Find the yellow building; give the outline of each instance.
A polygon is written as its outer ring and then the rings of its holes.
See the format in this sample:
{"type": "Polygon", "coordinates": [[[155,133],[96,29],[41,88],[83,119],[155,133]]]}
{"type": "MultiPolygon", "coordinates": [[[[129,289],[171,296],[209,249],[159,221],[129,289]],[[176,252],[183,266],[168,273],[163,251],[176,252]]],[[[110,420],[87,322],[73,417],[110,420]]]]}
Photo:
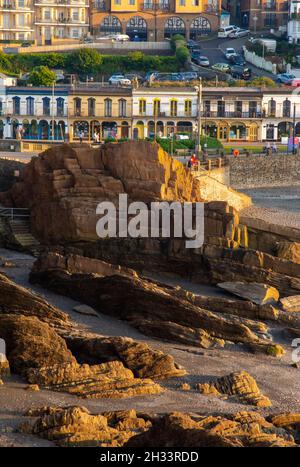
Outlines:
{"type": "Polygon", "coordinates": [[[33,0],[0,0],[0,41],[34,41],[34,17],[33,0]]]}
{"type": "Polygon", "coordinates": [[[91,29],[93,34],[100,36],[118,33],[128,34],[131,40],[137,40],[160,41],[165,40],[175,34],[182,34],[188,39],[196,39],[202,36],[205,36],[218,29],[220,23],[221,5],[221,0],[92,0],[91,5],[91,29]]]}
{"type": "Polygon", "coordinates": [[[132,118],[132,92],[130,88],[112,87],[98,87],[80,88],[70,91],[68,107],[68,121],[70,141],[75,141],[81,138],[86,141],[92,141],[96,134],[100,140],[104,140],[108,138],[131,138],[132,118]]]}

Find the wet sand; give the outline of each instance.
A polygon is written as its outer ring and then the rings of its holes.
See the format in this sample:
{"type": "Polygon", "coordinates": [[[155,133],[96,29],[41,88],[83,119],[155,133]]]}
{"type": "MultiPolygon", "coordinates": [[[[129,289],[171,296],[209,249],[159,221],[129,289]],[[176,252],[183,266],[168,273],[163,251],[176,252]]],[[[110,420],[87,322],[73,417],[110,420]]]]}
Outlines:
{"type": "Polygon", "coordinates": [[[254,204],[261,207],[284,210],[300,214],[300,186],[282,186],[280,187],[264,188],[260,188],[239,190],[248,195],[252,198],[254,204]]]}

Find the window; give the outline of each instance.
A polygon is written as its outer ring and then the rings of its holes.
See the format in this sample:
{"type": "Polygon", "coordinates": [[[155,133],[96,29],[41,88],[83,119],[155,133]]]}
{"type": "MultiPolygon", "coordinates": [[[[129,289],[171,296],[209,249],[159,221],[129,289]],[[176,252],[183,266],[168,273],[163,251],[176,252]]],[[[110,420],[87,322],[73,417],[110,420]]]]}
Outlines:
{"type": "Polygon", "coordinates": [[[114,4],[115,2],[115,5],[121,5],[121,0],[115,0],[114,4]]]}
{"type": "Polygon", "coordinates": [[[185,100],[184,106],[184,110],[185,116],[191,116],[192,112],[192,101],[190,100],[185,100]]]}
{"type": "Polygon", "coordinates": [[[257,117],[257,113],[258,111],[257,106],[257,102],[255,101],[249,101],[249,116],[252,117],[257,117]]]}
{"type": "Polygon", "coordinates": [[[13,114],[16,115],[20,115],[20,98],[16,96],[12,98],[13,102],[13,114]]]}
{"type": "Polygon", "coordinates": [[[81,99],[79,98],[75,98],[74,101],[74,115],[76,116],[80,116],[81,114],[81,99]]]}
{"type": "Polygon", "coordinates": [[[237,117],[242,117],[243,102],[241,101],[235,101],[235,112],[237,117]]]}
{"type": "Polygon", "coordinates": [[[33,97],[29,97],[27,98],[26,99],[26,114],[29,115],[34,115],[34,99],[33,97]]]}
{"type": "Polygon", "coordinates": [[[73,29],[72,32],[72,37],[74,38],[78,38],[79,37],[79,33],[78,29],[73,29]]]}
{"type": "Polygon", "coordinates": [[[199,6],[199,0],[192,0],[193,7],[194,6],[199,6]]]}
{"type": "Polygon", "coordinates": [[[18,3],[19,8],[20,7],[24,7],[25,5],[25,0],[19,0],[18,3]]]}
{"type": "Polygon", "coordinates": [[[50,99],[49,97],[45,97],[42,99],[43,103],[43,115],[45,116],[49,116],[50,114],[50,99]]]}
{"type": "Polygon", "coordinates": [[[19,26],[24,26],[25,24],[25,18],[23,14],[19,14],[18,17],[18,22],[19,26]]]}
{"type": "Polygon", "coordinates": [[[276,117],[276,101],[272,98],[268,103],[268,111],[269,117],[276,117]]]}
{"type": "Polygon", "coordinates": [[[135,0],[128,0],[128,4],[131,5],[135,5],[135,0]]]}
{"type": "Polygon", "coordinates": [[[158,116],[160,113],[160,100],[158,99],[154,99],[153,102],[153,114],[154,116],[158,116]]]}
{"type": "Polygon", "coordinates": [[[211,108],[211,102],[209,100],[205,100],[204,103],[204,115],[208,117],[210,116],[211,108]]]}
{"type": "Polygon", "coordinates": [[[88,116],[90,116],[94,117],[95,115],[96,106],[96,102],[95,98],[89,98],[88,101],[88,116]]]}
{"type": "Polygon", "coordinates": [[[74,21],[78,21],[79,19],[79,13],[75,11],[74,11],[72,16],[74,21]]]}
{"type": "Polygon", "coordinates": [[[57,98],[57,105],[56,103],[57,111],[57,116],[64,116],[64,102],[65,102],[63,98],[57,98]]]}
{"type": "Polygon", "coordinates": [[[127,103],[125,99],[120,99],[119,102],[119,117],[126,117],[126,105],[127,103]]]}
{"type": "Polygon", "coordinates": [[[44,13],[44,19],[46,20],[50,20],[51,18],[51,14],[50,10],[45,10],[44,13]]]}
{"type": "Polygon", "coordinates": [[[179,5],[181,6],[185,6],[185,2],[186,4],[185,0],[179,0],[179,5]]]}
{"type": "Polygon", "coordinates": [[[146,115],[146,99],[140,99],[139,102],[139,115],[141,116],[146,115]]]}
{"type": "Polygon", "coordinates": [[[224,117],[225,115],[225,102],[221,100],[217,102],[217,116],[220,117],[224,117]]]}
{"type": "Polygon", "coordinates": [[[170,115],[173,116],[177,116],[177,101],[175,100],[171,100],[170,103],[170,115]]]}
{"type": "Polygon", "coordinates": [[[291,117],[291,101],[288,99],[286,99],[283,103],[283,117],[291,117]]]}
{"type": "Polygon", "coordinates": [[[106,98],[108,99],[105,99],[104,104],[104,108],[105,106],[104,111],[105,117],[111,117],[112,115],[112,100],[110,98],[106,98]]]}
{"type": "Polygon", "coordinates": [[[1,99],[0,101],[0,115],[2,115],[3,111],[3,104],[1,99]]]}

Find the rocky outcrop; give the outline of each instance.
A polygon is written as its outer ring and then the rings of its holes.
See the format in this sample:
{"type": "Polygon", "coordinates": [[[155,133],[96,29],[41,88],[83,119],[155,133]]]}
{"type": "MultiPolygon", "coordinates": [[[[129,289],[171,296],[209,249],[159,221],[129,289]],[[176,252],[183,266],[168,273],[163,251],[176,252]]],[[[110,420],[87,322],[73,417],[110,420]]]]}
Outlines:
{"type": "Polygon", "coordinates": [[[18,285],[2,274],[0,274],[0,318],[2,314],[18,314],[24,316],[35,316],[48,324],[61,326],[62,325],[67,326],[69,320],[67,315],[48,303],[43,299],[25,288],[18,285]]]}
{"type": "Polygon", "coordinates": [[[32,409],[25,414],[26,419],[19,428],[19,432],[32,434],[51,441],[60,446],[132,447],[136,448],[159,447],[175,448],[182,447],[292,447],[297,446],[297,425],[294,420],[299,420],[299,414],[284,414],[270,417],[269,421],[257,412],[244,411],[229,415],[206,414],[202,415],[176,412],[160,416],[145,413],[141,414],[131,410],[103,413],[94,416],[84,407],[76,406],[74,407],[47,407],[32,409]],[[280,420],[291,421],[290,425],[281,425],[280,420]]]}
{"type": "Polygon", "coordinates": [[[77,406],[64,408],[46,407],[39,409],[31,409],[26,415],[31,417],[18,428],[23,433],[28,433],[53,441],[59,446],[78,447],[86,446],[111,447],[119,447],[124,445],[131,437],[148,429],[151,425],[150,418],[145,418],[136,414],[135,410],[106,413],[99,415],[93,415],[84,407],[77,406]]]}
{"type": "Polygon", "coordinates": [[[133,372],[136,377],[140,378],[144,377],[158,379],[181,376],[186,373],[184,369],[176,363],[171,355],[164,354],[163,352],[151,349],[145,342],[138,342],[130,338],[118,336],[108,337],[74,330],[73,332],[66,331],[63,336],[67,343],[68,347],[76,357],[79,362],[94,365],[100,362],[107,362],[119,360],[128,368],[133,372]]]}
{"type": "Polygon", "coordinates": [[[7,357],[12,371],[20,374],[25,375],[29,368],[39,368],[45,365],[50,365],[70,363],[76,363],[75,359],[67,348],[65,341],[46,323],[41,321],[36,316],[25,316],[12,314],[0,315],[0,337],[4,339],[6,343],[6,347],[7,357]]]}
{"type": "Polygon", "coordinates": [[[142,330],[144,334],[181,342],[194,345],[208,347],[212,345],[223,345],[222,340],[246,344],[254,350],[276,355],[282,355],[282,351],[270,342],[263,340],[256,334],[257,328],[249,323],[252,329],[229,315],[223,316],[197,306],[195,295],[178,287],[171,287],[138,277],[119,275],[105,277],[89,274],[70,274],[66,271],[54,270],[39,272],[35,269],[31,276],[31,280],[56,292],[83,302],[103,313],[125,320],[142,330]]]}
{"type": "Polygon", "coordinates": [[[300,243],[294,242],[279,242],[277,246],[277,256],[280,258],[288,260],[298,264],[300,264],[300,243]]]}
{"type": "Polygon", "coordinates": [[[31,219],[34,232],[42,242],[67,242],[83,240],[97,240],[96,229],[96,207],[99,202],[107,200],[117,202],[119,193],[127,193],[130,200],[145,201],[165,200],[192,201],[200,200],[199,183],[181,163],[167,155],[158,144],[144,141],[130,142],[106,145],[100,149],[67,145],[53,147],[32,160],[23,171],[20,181],[16,183],[8,194],[0,196],[0,202],[15,206],[28,207],[31,211],[31,219]]]}
{"type": "Polygon", "coordinates": [[[273,305],[277,304],[279,298],[279,294],[278,290],[265,284],[255,283],[256,282],[249,283],[239,281],[241,282],[223,282],[218,284],[219,287],[233,294],[246,299],[259,305],[273,304],[273,305]]]}
{"type": "Polygon", "coordinates": [[[126,447],[180,447],[290,447],[296,445],[295,441],[296,431],[291,432],[279,429],[264,419],[260,414],[251,412],[239,412],[235,414],[226,416],[209,415],[192,415],[176,412],[166,415],[157,420],[150,429],[132,438],[126,443],[126,447]]]}
{"type": "Polygon", "coordinates": [[[280,299],[280,303],[283,310],[289,312],[300,312],[300,295],[294,295],[296,296],[291,296],[280,299]]]}
{"type": "Polygon", "coordinates": [[[241,371],[239,372],[235,372],[217,379],[215,382],[199,384],[197,389],[204,394],[210,394],[221,395],[223,394],[231,396],[236,396],[245,403],[261,407],[269,407],[272,405],[270,399],[262,394],[254,378],[250,374],[245,371],[241,371]]]}
{"type": "Polygon", "coordinates": [[[36,384],[47,389],[62,392],[66,392],[70,394],[85,398],[120,398],[163,393],[162,387],[148,378],[139,379],[134,377],[133,372],[127,368],[119,361],[113,361],[91,366],[86,364],[80,365],[76,363],[72,363],[63,365],[54,365],[37,369],[32,368],[27,371],[27,379],[32,384],[36,384]]]}

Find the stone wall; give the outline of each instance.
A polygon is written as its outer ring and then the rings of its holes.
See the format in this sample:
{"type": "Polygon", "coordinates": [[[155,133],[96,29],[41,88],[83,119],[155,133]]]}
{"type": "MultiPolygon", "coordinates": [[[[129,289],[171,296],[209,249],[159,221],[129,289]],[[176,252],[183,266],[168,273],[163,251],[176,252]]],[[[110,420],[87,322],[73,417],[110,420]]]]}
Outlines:
{"type": "Polygon", "coordinates": [[[15,171],[19,171],[23,168],[24,164],[20,162],[7,160],[3,159],[0,159],[0,192],[3,192],[10,189],[12,185],[15,180],[15,171]]]}
{"type": "Polygon", "coordinates": [[[241,156],[237,158],[229,157],[230,171],[230,185],[234,188],[240,189],[245,188],[250,188],[263,187],[298,184],[300,183],[300,155],[290,155],[277,154],[271,156],[261,155],[245,156],[241,156]]]}

